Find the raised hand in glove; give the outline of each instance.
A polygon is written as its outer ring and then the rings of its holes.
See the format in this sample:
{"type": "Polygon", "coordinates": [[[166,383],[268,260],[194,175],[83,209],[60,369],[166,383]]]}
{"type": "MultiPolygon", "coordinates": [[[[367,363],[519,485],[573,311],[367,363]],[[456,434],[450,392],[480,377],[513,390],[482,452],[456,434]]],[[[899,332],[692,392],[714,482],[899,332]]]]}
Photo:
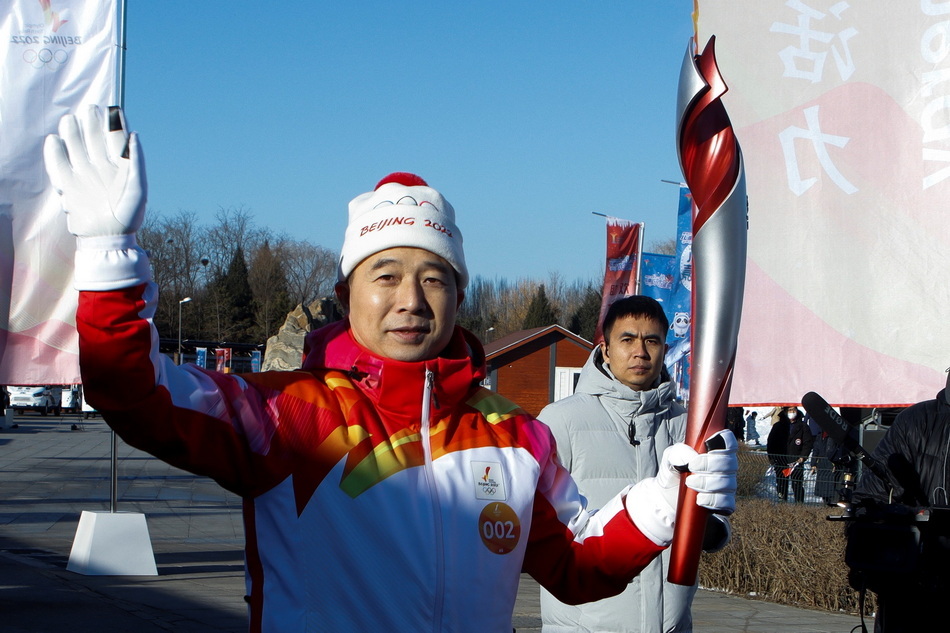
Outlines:
{"type": "Polygon", "coordinates": [[[714,446],[718,437],[723,447],[700,454],[686,444],[680,443],[669,447],[664,451],[657,476],[642,480],[627,493],[626,504],[628,514],[640,530],[649,538],[659,545],[666,545],[671,542],[680,487],[681,473],[686,471],[690,473],[685,479],[686,486],[697,492],[697,504],[713,512],[727,515],[734,511],[738,464],[736,438],[730,430],[723,430],[708,439],[714,446]]]}
{"type": "Polygon", "coordinates": [[[44,147],[44,161],[53,187],[60,193],[70,232],[79,237],[132,234],[142,225],[147,195],[144,160],[136,134],[127,134],[124,116],[120,108],[110,108],[108,120],[104,120],[98,106],[90,106],[83,115],[81,123],[74,115],[65,115],[60,119],[58,135],[48,135],[44,147]]]}
{"type": "Polygon", "coordinates": [[[108,290],[141,283],[149,278],[148,262],[143,252],[136,246],[134,234],[142,224],[147,196],[144,159],[136,134],[129,135],[121,109],[113,106],[105,119],[97,106],[90,106],[80,119],[72,115],[65,115],[60,121],[58,132],[47,137],[44,147],[44,160],[51,183],[60,195],[69,231],[78,238],[77,245],[75,286],[81,290],[108,290]]]}

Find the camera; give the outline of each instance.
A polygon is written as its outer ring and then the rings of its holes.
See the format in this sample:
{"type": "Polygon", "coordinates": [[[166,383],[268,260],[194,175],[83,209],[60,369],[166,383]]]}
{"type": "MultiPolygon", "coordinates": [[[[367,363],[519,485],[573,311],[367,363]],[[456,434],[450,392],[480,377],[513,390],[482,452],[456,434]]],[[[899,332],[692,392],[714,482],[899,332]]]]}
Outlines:
{"type": "Polygon", "coordinates": [[[899,504],[887,504],[865,501],[854,506],[850,516],[828,517],[848,522],[845,561],[850,570],[849,582],[856,590],[869,589],[878,593],[885,592],[890,588],[914,585],[936,590],[950,588],[950,578],[946,572],[950,563],[950,507],[916,508],[899,504]]]}

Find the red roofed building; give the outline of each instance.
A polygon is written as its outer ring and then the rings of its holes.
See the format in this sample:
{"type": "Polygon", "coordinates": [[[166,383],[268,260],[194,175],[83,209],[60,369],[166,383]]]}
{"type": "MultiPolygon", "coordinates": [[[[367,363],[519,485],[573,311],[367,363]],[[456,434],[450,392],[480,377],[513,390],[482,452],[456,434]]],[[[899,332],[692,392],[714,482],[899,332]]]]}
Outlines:
{"type": "Polygon", "coordinates": [[[553,325],[515,332],[485,345],[488,370],[486,386],[516,403],[536,417],[543,407],[550,403],[572,394],[580,371],[594,347],[592,343],[557,325],[553,325]]]}

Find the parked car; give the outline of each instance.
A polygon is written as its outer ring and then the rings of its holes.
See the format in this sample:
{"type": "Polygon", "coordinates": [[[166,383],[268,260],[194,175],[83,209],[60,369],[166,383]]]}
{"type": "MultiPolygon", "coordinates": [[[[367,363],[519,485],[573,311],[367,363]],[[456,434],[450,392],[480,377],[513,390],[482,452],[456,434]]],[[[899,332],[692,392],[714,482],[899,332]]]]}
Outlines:
{"type": "Polygon", "coordinates": [[[73,385],[64,385],[61,389],[61,408],[63,412],[74,413],[79,413],[81,408],[81,388],[79,384],[73,385]]]}
{"type": "Polygon", "coordinates": [[[9,407],[18,413],[31,410],[38,411],[43,415],[51,413],[58,415],[61,409],[61,386],[11,386],[7,387],[9,398],[9,407]]]}

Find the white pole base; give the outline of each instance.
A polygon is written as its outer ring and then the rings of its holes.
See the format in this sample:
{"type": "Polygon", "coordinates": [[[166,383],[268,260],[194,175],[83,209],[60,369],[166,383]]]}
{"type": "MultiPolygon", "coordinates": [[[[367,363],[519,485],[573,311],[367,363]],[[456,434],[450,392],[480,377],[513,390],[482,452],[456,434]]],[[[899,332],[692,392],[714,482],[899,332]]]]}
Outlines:
{"type": "Polygon", "coordinates": [[[130,575],[153,576],[158,575],[144,513],[126,512],[101,512],[83,511],[79,523],[67,566],[67,570],[84,575],[130,575]]]}

